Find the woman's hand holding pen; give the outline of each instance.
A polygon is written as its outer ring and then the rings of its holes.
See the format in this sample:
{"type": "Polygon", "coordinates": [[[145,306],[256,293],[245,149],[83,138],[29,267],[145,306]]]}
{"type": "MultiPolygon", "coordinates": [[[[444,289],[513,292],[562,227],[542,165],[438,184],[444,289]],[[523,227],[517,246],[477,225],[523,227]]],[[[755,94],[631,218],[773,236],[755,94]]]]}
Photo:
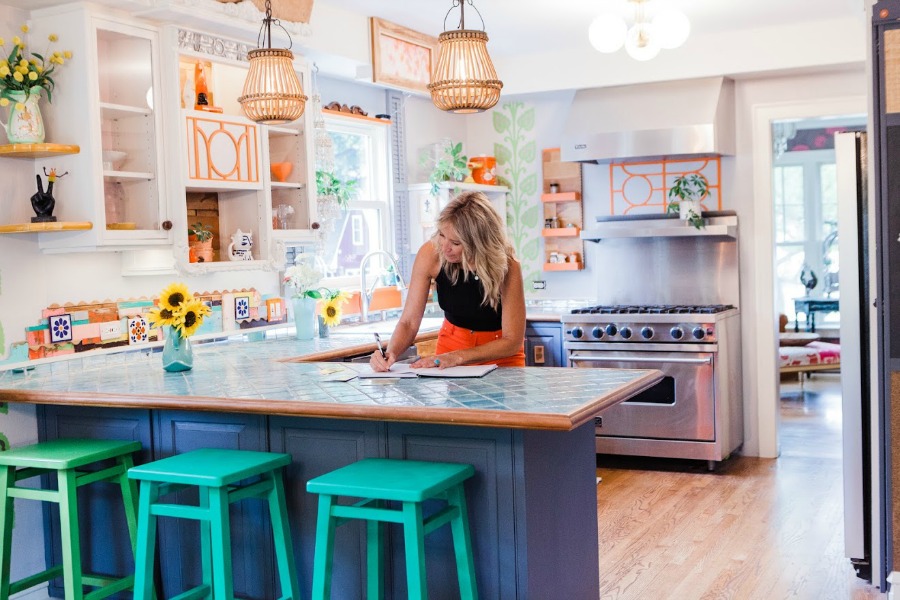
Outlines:
{"type": "Polygon", "coordinates": [[[385,349],[378,333],[374,333],[376,344],[378,349],[373,353],[370,359],[370,366],[374,372],[384,372],[388,371],[391,365],[396,361],[396,357],[395,357],[385,349]]]}

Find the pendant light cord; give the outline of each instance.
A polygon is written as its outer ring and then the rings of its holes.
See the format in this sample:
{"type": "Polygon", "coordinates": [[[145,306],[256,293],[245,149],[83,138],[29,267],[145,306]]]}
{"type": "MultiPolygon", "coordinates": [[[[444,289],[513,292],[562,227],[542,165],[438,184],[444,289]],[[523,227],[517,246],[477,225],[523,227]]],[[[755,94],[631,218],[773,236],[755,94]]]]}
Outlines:
{"type": "Polygon", "coordinates": [[[272,48],[271,33],[271,27],[273,23],[284,31],[287,36],[289,43],[287,50],[292,48],[292,39],[289,32],[282,24],[280,20],[272,17],[272,13],[271,0],[266,0],[265,5],[265,15],[257,41],[258,47],[263,47],[261,43],[265,42],[267,48],[272,48]]]}
{"type": "Polygon", "coordinates": [[[444,23],[444,31],[447,31],[447,19],[452,11],[459,6],[460,12],[460,20],[458,24],[458,29],[465,30],[464,9],[465,4],[468,3],[470,6],[477,14],[482,23],[482,32],[485,28],[484,19],[474,4],[474,0],[453,0],[451,7],[445,16],[444,23]]]}

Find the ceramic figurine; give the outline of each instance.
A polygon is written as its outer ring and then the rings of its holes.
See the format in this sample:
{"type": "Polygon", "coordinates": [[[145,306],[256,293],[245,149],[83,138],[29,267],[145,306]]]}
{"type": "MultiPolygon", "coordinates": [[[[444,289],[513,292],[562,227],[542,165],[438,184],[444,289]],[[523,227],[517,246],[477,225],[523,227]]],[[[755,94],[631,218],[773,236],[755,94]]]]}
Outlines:
{"type": "Polygon", "coordinates": [[[252,232],[245,233],[238,229],[232,236],[232,241],[228,246],[228,254],[231,261],[245,261],[254,260],[251,252],[253,244],[252,236],[252,232]]]}
{"type": "Polygon", "coordinates": [[[45,193],[40,174],[36,174],[37,188],[37,192],[31,198],[31,203],[36,216],[31,218],[31,222],[35,223],[44,222],[55,222],[57,219],[52,214],[55,204],[55,200],[52,195],[54,184],[56,180],[68,174],[68,172],[58,176],[55,169],[50,169],[49,174],[46,168],[42,169],[48,180],[48,186],[45,193]]]}

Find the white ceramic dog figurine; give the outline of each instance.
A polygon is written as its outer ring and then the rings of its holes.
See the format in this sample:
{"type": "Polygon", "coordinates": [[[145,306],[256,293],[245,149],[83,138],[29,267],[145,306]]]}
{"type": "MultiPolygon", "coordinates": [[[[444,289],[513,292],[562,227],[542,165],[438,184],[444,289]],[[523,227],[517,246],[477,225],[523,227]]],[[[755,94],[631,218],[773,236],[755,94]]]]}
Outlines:
{"type": "Polygon", "coordinates": [[[228,252],[230,260],[235,261],[245,261],[254,260],[251,252],[253,244],[252,236],[252,232],[245,233],[238,229],[232,236],[232,241],[228,247],[228,252]]]}

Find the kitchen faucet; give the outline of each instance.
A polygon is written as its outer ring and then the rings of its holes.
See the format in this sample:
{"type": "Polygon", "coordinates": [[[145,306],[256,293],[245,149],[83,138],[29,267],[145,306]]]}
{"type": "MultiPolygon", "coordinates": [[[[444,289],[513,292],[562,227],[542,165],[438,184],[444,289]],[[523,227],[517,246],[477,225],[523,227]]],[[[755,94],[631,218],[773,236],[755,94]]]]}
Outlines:
{"type": "Polygon", "coordinates": [[[377,277],[370,289],[366,287],[366,265],[370,258],[376,255],[381,255],[386,256],[393,268],[398,281],[397,288],[400,292],[407,287],[400,273],[398,264],[394,256],[383,250],[375,250],[365,254],[360,263],[360,304],[361,310],[360,321],[364,323],[368,321],[369,306],[376,286],[378,282],[377,277]]]}

